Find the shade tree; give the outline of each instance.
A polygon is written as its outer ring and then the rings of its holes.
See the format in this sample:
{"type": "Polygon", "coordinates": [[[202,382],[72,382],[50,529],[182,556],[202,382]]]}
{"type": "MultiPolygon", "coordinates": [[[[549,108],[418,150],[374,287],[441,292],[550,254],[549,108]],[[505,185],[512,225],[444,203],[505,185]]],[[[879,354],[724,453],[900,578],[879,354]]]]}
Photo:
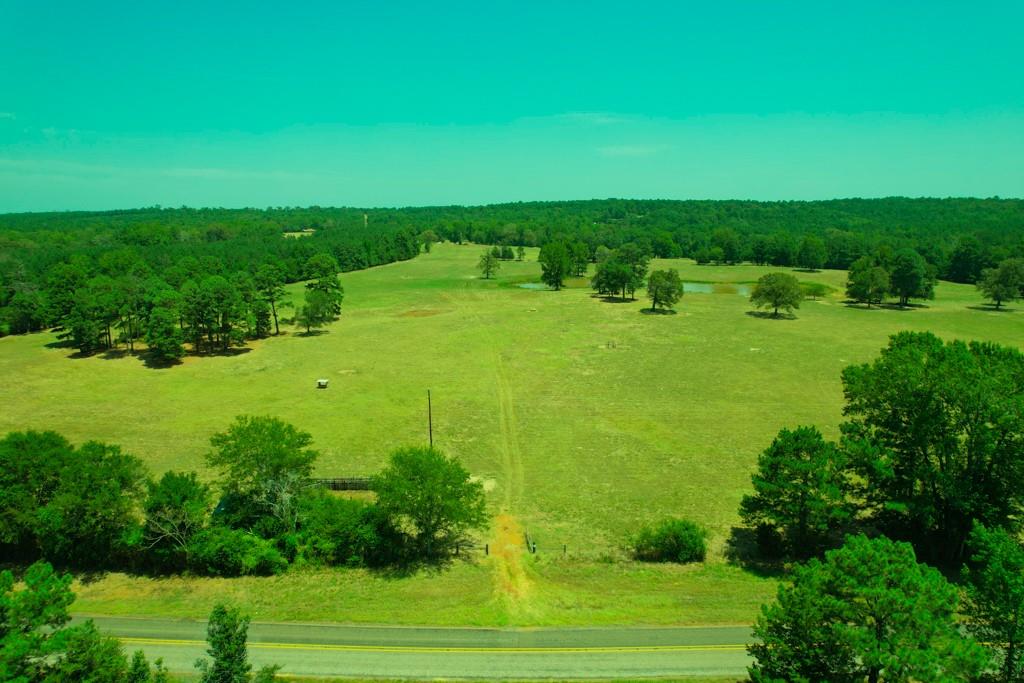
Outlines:
{"type": "Polygon", "coordinates": [[[777,317],[780,309],[789,312],[800,307],[800,303],[803,298],[803,294],[797,279],[791,275],[784,273],[769,273],[759,278],[751,293],[750,300],[757,308],[773,308],[772,316],[777,317]]]}

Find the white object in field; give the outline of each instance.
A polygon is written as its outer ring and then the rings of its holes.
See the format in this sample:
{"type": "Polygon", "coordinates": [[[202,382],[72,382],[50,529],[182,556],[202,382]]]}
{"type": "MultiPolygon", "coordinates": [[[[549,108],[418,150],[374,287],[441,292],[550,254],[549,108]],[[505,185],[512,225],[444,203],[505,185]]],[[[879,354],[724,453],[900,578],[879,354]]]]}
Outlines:
{"type": "Polygon", "coordinates": [[[322,388],[327,388],[329,380],[327,379],[318,379],[317,382],[317,388],[324,389],[322,388]]]}

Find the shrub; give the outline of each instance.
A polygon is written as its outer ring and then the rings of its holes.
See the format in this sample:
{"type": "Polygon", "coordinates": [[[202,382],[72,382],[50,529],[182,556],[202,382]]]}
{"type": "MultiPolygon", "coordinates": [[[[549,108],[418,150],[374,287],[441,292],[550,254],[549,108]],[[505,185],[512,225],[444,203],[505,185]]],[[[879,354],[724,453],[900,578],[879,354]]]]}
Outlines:
{"type": "Polygon", "coordinates": [[[677,519],[664,519],[656,525],[642,528],[632,541],[632,554],[636,560],[651,562],[674,562],[683,563],[704,561],[706,554],[706,542],[707,532],[693,522],[677,519]]]}
{"type": "Polygon", "coordinates": [[[195,534],[190,543],[189,562],[190,570],[198,574],[229,577],[248,575],[270,575],[280,573],[286,569],[288,563],[271,542],[260,538],[248,532],[219,526],[215,526],[195,534]]]}
{"type": "Polygon", "coordinates": [[[337,497],[324,492],[307,496],[300,502],[300,527],[295,539],[296,555],[313,562],[350,566],[359,566],[366,563],[368,559],[376,554],[381,542],[374,506],[364,502],[337,497]]]}

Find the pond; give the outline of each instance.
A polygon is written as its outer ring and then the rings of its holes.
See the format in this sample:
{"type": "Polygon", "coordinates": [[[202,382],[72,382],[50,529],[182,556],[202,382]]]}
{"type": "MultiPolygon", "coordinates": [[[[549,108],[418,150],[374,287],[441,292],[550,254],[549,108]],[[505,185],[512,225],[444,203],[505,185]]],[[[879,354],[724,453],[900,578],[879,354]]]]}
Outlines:
{"type": "Polygon", "coordinates": [[[543,283],[538,283],[533,282],[529,283],[522,283],[516,286],[520,288],[532,290],[542,290],[547,289],[547,285],[543,283]]]}
{"type": "Polygon", "coordinates": [[[709,294],[734,294],[744,296],[750,296],[750,287],[747,285],[742,285],[727,283],[713,283],[683,282],[684,292],[688,293],[709,294]]]}

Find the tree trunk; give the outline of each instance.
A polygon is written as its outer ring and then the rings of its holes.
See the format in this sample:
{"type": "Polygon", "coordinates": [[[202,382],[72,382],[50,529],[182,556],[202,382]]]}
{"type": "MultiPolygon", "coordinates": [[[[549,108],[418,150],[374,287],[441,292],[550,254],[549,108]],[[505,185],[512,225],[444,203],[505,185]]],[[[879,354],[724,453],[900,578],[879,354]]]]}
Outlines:
{"type": "Polygon", "coordinates": [[[276,304],[272,298],[271,303],[272,310],[275,326],[275,335],[279,335],[279,330],[278,319],[276,311],[276,304]]]}

